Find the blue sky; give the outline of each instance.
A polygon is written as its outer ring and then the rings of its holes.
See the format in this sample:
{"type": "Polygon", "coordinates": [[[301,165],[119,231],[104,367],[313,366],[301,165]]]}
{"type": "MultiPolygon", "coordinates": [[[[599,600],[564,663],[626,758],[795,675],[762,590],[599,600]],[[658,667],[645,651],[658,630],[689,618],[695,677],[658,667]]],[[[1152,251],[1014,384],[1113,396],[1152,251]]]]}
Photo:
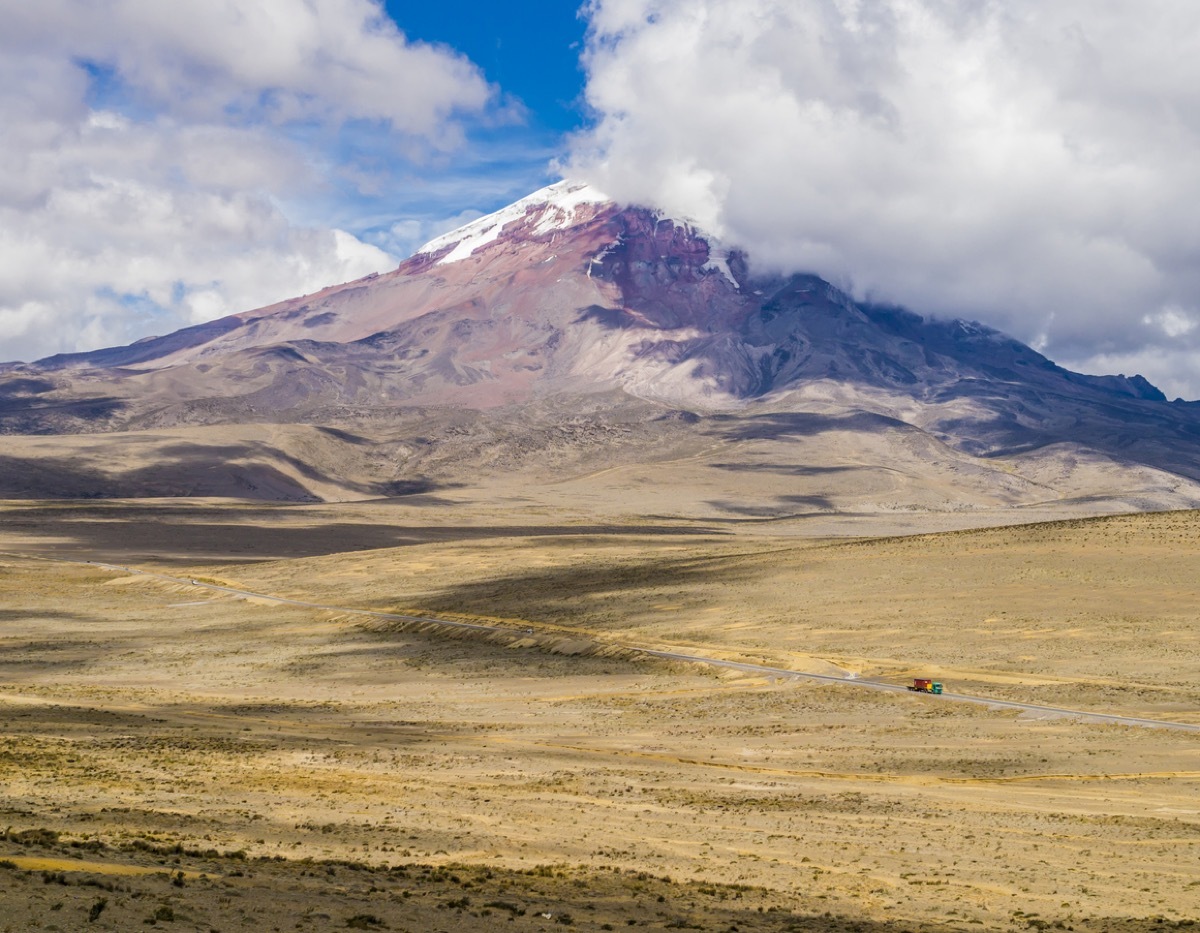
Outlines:
{"type": "MultiPolygon", "coordinates": [[[[569,153],[567,135],[585,125],[584,74],[579,63],[587,24],[571,1],[531,0],[521,4],[518,16],[510,5],[482,2],[435,4],[390,1],[383,7],[409,40],[437,44],[467,57],[499,92],[502,113],[466,126],[466,143],[448,157],[401,165],[401,171],[387,174],[388,189],[357,194],[345,187],[336,194],[339,203],[322,206],[337,211],[352,233],[401,255],[420,243],[388,233],[398,221],[417,219],[424,224],[420,240],[442,220],[497,209],[558,178],[553,164],[569,153]]],[[[389,160],[387,132],[377,136],[343,127],[342,137],[349,147],[362,142],[366,157],[384,165],[389,160]]]]}
{"type": "Polygon", "coordinates": [[[585,81],[579,62],[587,23],[577,13],[579,5],[571,0],[526,0],[517,7],[496,2],[461,2],[449,4],[417,3],[389,0],[384,7],[399,27],[412,39],[443,43],[466,55],[481,68],[488,79],[524,102],[530,110],[529,131],[561,134],[578,127],[583,118],[582,95],[585,81]]]}

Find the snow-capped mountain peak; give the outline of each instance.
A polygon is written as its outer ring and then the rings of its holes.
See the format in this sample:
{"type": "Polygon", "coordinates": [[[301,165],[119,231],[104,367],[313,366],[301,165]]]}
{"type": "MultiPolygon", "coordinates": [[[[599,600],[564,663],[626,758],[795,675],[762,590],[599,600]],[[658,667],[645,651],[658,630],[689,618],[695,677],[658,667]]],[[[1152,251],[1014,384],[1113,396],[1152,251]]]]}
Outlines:
{"type": "Polygon", "coordinates": [[[579,209],[585,205],[602,205],[610,202],[608,196],[589,184],[568,180],[564,180],[546,187],[495,212],[481,217],[430,241],[417,250],[417,254],[435,255],[445,252],[436,260],[438,265],[453,263],[469,257],[481,248],[497,240],[505,227],[534,213],[537,217],[532,232],[536,236],[567,228],[577,221],[579,209]]]}

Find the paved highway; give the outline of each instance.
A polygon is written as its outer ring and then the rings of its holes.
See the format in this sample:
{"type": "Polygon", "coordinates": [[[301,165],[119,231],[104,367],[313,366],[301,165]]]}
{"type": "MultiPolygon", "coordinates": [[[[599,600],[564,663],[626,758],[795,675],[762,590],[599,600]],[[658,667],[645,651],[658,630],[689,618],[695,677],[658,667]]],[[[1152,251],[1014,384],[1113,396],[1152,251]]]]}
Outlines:
{"type": "MultiPolygon", "coordinates": [[[[442,627],[512,635],[533,632],[510,627],[328,605],[267,594],[96,561],[84,561],[13,555],[60,563],[84,564],[201,588],[239,597],[372,618],[429,624],[442,627]]],[[[696,663],[763,676],[820,682],[871,690],[909,693],[906,686],[845,676],[801,672],[767,666],[648,648],[630,644],[604,642],[606,646],[660,660],[696,663]]],[[[982,705],[995,709],[1010,709],[1052,717],[1071,717],[1090,723],[1148,727],[1200,733],[1200,724],[1086,711],[964,694],[944,693],[939,696],[924,697],[930,702],[947,701],[982,705]]]]}

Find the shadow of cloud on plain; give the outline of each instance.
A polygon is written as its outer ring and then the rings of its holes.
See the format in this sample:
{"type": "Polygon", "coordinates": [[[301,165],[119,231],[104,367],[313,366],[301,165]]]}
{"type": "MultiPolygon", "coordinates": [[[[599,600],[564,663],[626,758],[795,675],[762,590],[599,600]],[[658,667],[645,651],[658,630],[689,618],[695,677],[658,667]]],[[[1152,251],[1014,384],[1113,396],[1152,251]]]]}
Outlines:
{"type": "Polygon", "coordinates": [[[849,466],[819,466],[784,463],[742,463],[724,462],[709,464],[709,468],[742,473],[764,473],[787,476],[819,476],[858,472],[871,469],[871,467],[849,466]]]}
{"type": "Polygon", "coordinates": [[[330,469],[321,468],[279,448],[263,442],[217,445],[182,443],[164,445],[146,453],[154,461],[132,468],[123,468],[124,455],[119,450],[129,439],[104,437],[95,443],[116,446],[106,460],[103,449],[91,453],[91,463],[70,456],[0,457],[0,498],[24,499],[158,498],[163,497],[224,497],[286,502],[322,502],[301,480],[329,485],[353,494],[380,497],[409,497],[410,504],[449,505],[447,500],[429,498],[429,494],[456,485],[435,482],[419,476],[375,482],[354,481],[330,469]],[[299,480],[284,472],[282,467],[288,467],[303,479],[299,480]]]}
{"type": "Polygon", "coordinates": [[[57,554],[102,555],[108,559],[187,562],[201,560],[261,560],[318,556],[326,554],[423,544],[429,540],[425,529],[360,523],[332,523],[315,526],[259,525],[235,522],[164,523],[153,520],[123,522],[62,519],[54,525],[55,535],[69,539],[69,543],[57,542],[50,548],[32,546],[29,550],[49,550],[57,554]]]}
{"type": "MultiPolygon", "coordinates": [[[[835,511],[835,504],[830,498],[820,495],[788,495],[775,498],[775,505],[750,505],[722,500],[710,500],[708,504],[713,507],[732,514],[744,516],[748,519],[771,520],[792,519],[824,514],[835,511]],[[796,511],[797,507],[801,507],[805,511],[796,511]]],[[[715,519],[715,521],[729,521],[729,519],[715,519]]]]}
{"type": "Polygon", "coordinates": [[[592,599],[603,596],[632,597],[640,591],[652,592],[657,600],[669,591],[675,599],[690,588],[695,592],[686,598],[698,607],[704,604],[703,587],[718,576],[724,582],[753,580],[761,572],[754,566],[753,558],[721,555],[644,560],[634,564],[588,561],[584,564],[521,572],[449,586],[421,600],[421,610],[431,612],[463,612],[488,616],[505,616],[568,623],[599,614],[601,619],[589,618],[589,624],[603,623],[613,609],[599,607],[592,599]]]}
{"type": "MultiPolygon", "coordinates": [[[[27,507],[9,506],[2,515],[7,549],[20,552],[139,563],[250,562],[497,538],[546,538],[545,545],[571,547],[584,535],[622,537],[631,535],[676,536],[721,533],[714,529],[682,527],[665,518],[662,524],[565,526],[545,525],[480,525],[452,523],[448,511],[440,523],[427,525],[335,520],[336,507],[301,504],[241,504],[87,500],[38,502],[27,507]]],[[[372,503],[377,508],[409,506],[451,508],[455,504],[433,496],[414,495],[372,503]]]]}
{"type": "Polygon", "coordinates": [[[876,433],[886,430],[901,430],[914,433],[918,429],[901,420],[869,412],[857,412],[845,415],[831,415],[797,412],[744,416],[716,415],[710,419],[716,428],[709,433],[729,441],[774,440],[815,436],[833,431],[876,433]]]}
{"type": "Polygon", "coordinates": [[[0,455],[0,497],[12,499],[65,499],[212,496],[317,501],[305,488],[273,466],[262,464],[242,466],[175,449],[162,454],[175,458],[133,469],[109,472],[85,465],[69,457],[50,457],[24,458],[0,455]]]}

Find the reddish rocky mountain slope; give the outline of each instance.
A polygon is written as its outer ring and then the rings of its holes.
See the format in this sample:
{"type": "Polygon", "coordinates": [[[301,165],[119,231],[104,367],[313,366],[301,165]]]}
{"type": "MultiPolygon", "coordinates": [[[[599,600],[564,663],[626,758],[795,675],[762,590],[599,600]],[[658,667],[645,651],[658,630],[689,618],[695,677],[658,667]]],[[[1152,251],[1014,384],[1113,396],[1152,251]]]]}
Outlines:
{"type": "MultiPolygon", "coordinates": [[[[277,498],[387,494],[480,473],[526,469],[565,476],[616,462],[638,462],[727,440],[735,460],[739,442],[790,442],[831,432],[862,437],[862,459],[889,459],[880,436],[932,444],[963,465],[1014,457],[1009,475],[1049,468],[1079,481],[1045,489],[1045,496],[1107,495],[1149,508],[1200,502],[1200,413],[1195,403],[1169,402],[1141,377],[1090,377],[1066,371],[1026,346],[976,323],[928,320],[902,309],[858,304],[818,277],[755,275],[750,258],[723,249],[697,229],[643,208],[617,206],[587,187],[560,183],[429,244],[393,271],[123,347],[9,365],[0,374],[0,428],[14,443],[19,463],[0,466],[0,492],[25,495],[246,494],[277,498]],[[34,437],[120,434],[150,445],[135,482],[118,462],[49,480],[14,482],[34,437]],[[278,444],[259,444],[260,461],[278,473],[271,482],[233,481],[228,465],[253,461],[254,425],[272,425],[278,444]],[[155,460],[149,438],[199,431],[184,447],[155,460]],[[1080,464],[1103,464],[1106,488],[1090,491],[1080,464]]],[[[1032,487],[1005,500],[1020,501],[1039,495],[1032,487]]],[[[94,451],[116,441],[94,438],[94,451]]]]}

